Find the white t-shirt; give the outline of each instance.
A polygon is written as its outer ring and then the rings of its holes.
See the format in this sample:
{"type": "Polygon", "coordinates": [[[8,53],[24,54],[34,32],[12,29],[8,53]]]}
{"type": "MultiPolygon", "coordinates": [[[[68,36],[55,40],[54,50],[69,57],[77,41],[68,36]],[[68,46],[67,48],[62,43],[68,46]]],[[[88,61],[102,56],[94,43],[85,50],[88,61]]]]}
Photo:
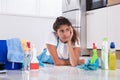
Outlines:
{"type": "MultiPolygon", "coordinates": [[[[55,34],[54,32],[51,32],[48,37],[47,42],[46,40],[46,44],[50,44],[56,46],[57,48],[58,57],[61,59],[69,59],[69,54],[68,47],[67,43],[64,43],[59,40],[61,39],[58,39],[58,38],[55,34]]],[[[78,42],[75,42],[75,46],[74,44],[73,47],[80,47],[80,38],[79,41],[79,45],[78,42]]],[[[49,55],[51,54],[49,52],[48,49],[46,54],[49,55]]]]}

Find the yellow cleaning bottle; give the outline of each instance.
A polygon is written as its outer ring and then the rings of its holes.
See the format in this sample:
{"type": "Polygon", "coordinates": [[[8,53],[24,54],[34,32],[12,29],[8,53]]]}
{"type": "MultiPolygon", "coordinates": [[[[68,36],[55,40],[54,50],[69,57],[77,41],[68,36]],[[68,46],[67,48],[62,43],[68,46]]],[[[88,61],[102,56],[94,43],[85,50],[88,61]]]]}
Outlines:
{"type": "Polygon", "coordinates": [[[115,50],[116,52],[115,47],[115,43],[113,42],[111,42],[109,51],[109,55],[108,60],[109,70],[116,70],[116,53],[115,50]]]}

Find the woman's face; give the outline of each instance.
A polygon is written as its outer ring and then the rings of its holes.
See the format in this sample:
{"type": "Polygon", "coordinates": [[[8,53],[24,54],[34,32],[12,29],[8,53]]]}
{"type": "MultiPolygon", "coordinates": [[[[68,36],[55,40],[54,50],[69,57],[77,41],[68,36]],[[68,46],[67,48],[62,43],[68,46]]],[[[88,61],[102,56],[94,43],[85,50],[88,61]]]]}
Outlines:
{"type": "Polygon", "coordinates": [[[65,25],[61,25],[59,29],[58,29],[56,33],[57,35],[63,43],[66,43],[70,38],[71,31],[70,30],[71,26],[65,25]]]}

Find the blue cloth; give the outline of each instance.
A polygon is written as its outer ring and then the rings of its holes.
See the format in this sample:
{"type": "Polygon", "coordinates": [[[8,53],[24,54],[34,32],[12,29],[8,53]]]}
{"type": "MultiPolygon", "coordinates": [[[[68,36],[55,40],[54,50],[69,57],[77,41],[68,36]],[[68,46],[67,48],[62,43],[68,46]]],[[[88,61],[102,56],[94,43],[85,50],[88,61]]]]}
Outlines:
{"type": "Polygon", "coordinates": [[[43,64],[40,60],[39,62],[39,66],[44,67],[45,66],[44,63],[43,64]]]}
{"type": "Polygon", "coordinates": [[[99,67],[99,60],[97,58],[94,64],[91,64],[90,58],[86,64],[76,66],[77,68],[87,70],[97,70],[99,67]]]}
{"type": "Polygon", "coordinates": [[[7,49],[6,40],[0,40],[0,61],[1,63],[5,63],[7,60],[7,49]]]}
{"type": "MultiPolygon", "coordinates": [[[[40,66],[44,66],[44,64],[43,63],[54,64],[53,60],[52,60],[52,57],[50,55],[48,55],[46,53],[47,52],[47,48],[43,49],[43,50],[41,54],[37,56],[37,59],[38,59],[40,66]],[[44,62],[42,63],[42,62],[44,62]]],[[[56,45],[56,49],[58,47],[58,44],[59,44],[59,38],[57,38],[57,45],[56,45]]]]}
{"type": "Polygon", "coordinates": [[[13,62],[21,62],[21,64],[24,60],[24,53],[21,42],[19,38],[11,38],[13,39],[8,39],[7,42],[8,51],[7,56],[8,61],[13,62]]]}
{"type": "Polygon", "coordinates": [[[47,50],[46,48],[45,48],[42,53],[38,56],[37,57],[37,58],[40,64],[42,61],[44,63],[53,64],[53,60],[52,60],[51,56],[46,54],[47,50]]]}

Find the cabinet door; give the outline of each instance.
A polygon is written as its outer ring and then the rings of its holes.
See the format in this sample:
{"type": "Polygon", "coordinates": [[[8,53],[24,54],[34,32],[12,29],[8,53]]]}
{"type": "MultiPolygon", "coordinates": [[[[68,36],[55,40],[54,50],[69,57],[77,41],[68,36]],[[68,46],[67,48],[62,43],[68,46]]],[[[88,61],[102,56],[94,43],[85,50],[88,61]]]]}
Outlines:
{"type": "Polygon", "coordinates": [[[40,0],[40,16],[45,17],[57,17],[62,15],[62,0],[40,0]]]}
{"type": "Polygon", "coordinates": [[[81,4],[81,0],[62,0],[62,12],[64,12],[77,9],[77,10],[80,9],[81,4]]]}
{"type": "Polygon", "coordinates": [[[81,2],[80,1],[82,0],[67,0],[68,2],[68,8],[69,10],[80,9],[80,8],[81,4],[80,6],[81,2]]]}
{"type": "Polygon", "coordinates": [[[75,27],[80,27],[81,22],[80,24],[81,20],[80,22],[81,16],[81,11],[79,10],[75,10],[77,11],[74,11],[63,13],[63,17],[64,16],[70,20],[74,28],[75,27]]]}
{"type": "Polygon", "coordinates": [[[7,13],[17,14],[30,15],[35,15],[36,13],[36,0],[7,0],[7,4],[5,5],[7,5],[6,10],[7,8],[7,13]]]}
{"type": "Polygon", "coordinates": [[[90,11],[87,12],[87,17],[86,15],[87,19],[87,24],[86,22],[87,28],[87,48],[92,48],[92,44],[95,43],[97,44],[97,48],[100,49],[102,44],[102,39],[107,36],[107,9],[105,8],[100,8],[102,9],[98,9],[90,11]]]}
{"type": "Polygon", "coordinates": [[[66,0],[62,0],[62,12],[68,11],[68,6],[67,2],[69,1],[66,0]]]}
{"type": "Polygon", "coordinates": [[[6,13],[6,6],[7,0],[0,0],[0,13],[6,13]]]}
{"type": "Polygon", "coordinates": [[[120,5],[116,5],[114,6],[108,7],[108,28],[109,26],[108,31],[108,40],[111,41],[109,42],[114,41],[116,45],[116,49],[119,49],[120,51],[120,35],[119,37],[120,33],[120,5]]]}
{"type": "Polygon", "coordinates": [[[0,12],[1,14],[2,6],[2,0],[0,0],[0,12]]]}

